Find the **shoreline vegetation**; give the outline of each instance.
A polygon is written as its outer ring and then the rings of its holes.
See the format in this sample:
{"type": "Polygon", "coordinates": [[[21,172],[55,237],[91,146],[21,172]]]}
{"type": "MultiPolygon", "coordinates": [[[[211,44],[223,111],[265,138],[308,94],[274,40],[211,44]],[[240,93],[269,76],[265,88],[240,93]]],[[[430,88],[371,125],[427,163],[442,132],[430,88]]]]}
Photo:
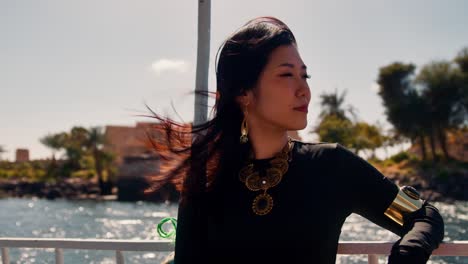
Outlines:
{"type": "Polygon", "coordinates": [[[465,162],[452,159],[447,161],[440,160],[436,162],[429,160],[422,160],[413,154],[406,152],[401,152],[385,160],[381,161],[373,159],[367,160],[385,176],[400,186],[410,185],[420,192],[423,199],[430,201],[436,201],[451,202],[459,200],[462,201],[468,201],[468,162],[465,162]]]}
{"type": "MultiPolygon", "coordinates": [[[[122,183],[109,183],[111,190],[103,194],[100,189],[97,178],[73,177],[61,178],[52,180],[44,178],[26,177],[21,177],[17,174],[11,178],[0,177],[0,199],[14,197],[34,197],[53,200],[59,198],[71,200],[90,200],[101,201],[106,200],[129,201],[137,201],[142,200],[156,202],[177,202],[179,195],[173,186],[164,186],[160,191],[158,197],[145,197],[143,192],[148,186],[143,177],[128,179],[122,183]]],[[[400,186],[407,185],[415,187],[421,194],[423,198],[432,201],[453,202],[459,200],[468,202],[468,162],[454,160],[433,162],[429,160],[425,161],[408,152],[401,152],[385,160],[380,160],[373,158],[367,160],[387,177],[400,186]]]]}

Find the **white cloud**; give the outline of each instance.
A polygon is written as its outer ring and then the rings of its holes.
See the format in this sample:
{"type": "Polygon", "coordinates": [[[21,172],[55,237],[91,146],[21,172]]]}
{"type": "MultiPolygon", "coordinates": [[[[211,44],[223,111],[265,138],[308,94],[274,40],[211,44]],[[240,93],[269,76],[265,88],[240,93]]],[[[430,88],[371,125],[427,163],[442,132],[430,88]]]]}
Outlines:
{"type": "Polygon", "coordinates": [[[152,63],[151,68],[157,75],[159,75],[164,72],[174,72],[183,73],[187,71],[189,67],[189,63],[185,61],[181,60],[159,59],[161,60],[155,61],[157,62],[152,63]]]}
{"type": "Polygon", "coordinates": [[[380,88],[379,84],[378,84],[374,82],[374,83],[371,84],[371,89],[372,91],[377,93],[378,91],[379,93],[380,88]]]}

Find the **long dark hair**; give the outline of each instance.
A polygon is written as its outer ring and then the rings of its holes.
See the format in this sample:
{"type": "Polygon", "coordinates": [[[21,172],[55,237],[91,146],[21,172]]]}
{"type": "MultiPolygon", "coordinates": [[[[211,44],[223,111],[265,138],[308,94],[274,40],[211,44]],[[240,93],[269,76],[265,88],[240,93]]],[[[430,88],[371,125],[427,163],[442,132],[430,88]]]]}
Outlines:
{"type": "MultiPolygon", "coordinates": [[[[250,148],[249,144],[239,144],[240,127],[244,114],[235,98],[255,87],[260,75],[268,61],[271,52],[276,48],[283,45],[295,45],[296,41],[292,31],[281,21],[272,17],[260,17],[249,21],[228,38],[219,49],[217,55],[216,75],[217,85],[216,99],[214,107],[214,115],[212,119],[200,125],[184,125],[167,118],[162,117],[153,111],[151,115],[161,122],[160,129],[164,136],[160,137],[161,133],[156,133],[156,137],[150,137],[151,143],[161,158],[161,164],[162,173],[151,178],[153,184],[151,190],[157,191],[159,187],[168,182],[173,182],[181,192],[180,204],[198,195],[221,187],[223,182],[228,179],[223,178],[223,172],[230,171],[236,171],[250,148]]],[[[208,93],[203,96],[209,96],[214,94],[208,93]]]]}

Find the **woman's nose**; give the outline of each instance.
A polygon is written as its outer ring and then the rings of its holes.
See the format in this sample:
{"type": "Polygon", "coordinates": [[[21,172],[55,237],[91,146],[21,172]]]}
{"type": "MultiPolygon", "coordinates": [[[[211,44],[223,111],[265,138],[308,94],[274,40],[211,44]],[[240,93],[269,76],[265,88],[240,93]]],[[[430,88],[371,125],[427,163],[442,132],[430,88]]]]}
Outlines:
{"type": "Polygon", "coordinates": [[[305,97],[307,101],[309,101],[310,95],[310,89],[307,83],[301,83],[301,86],[299,88],[297,93],[298,97],[305,97]]]}

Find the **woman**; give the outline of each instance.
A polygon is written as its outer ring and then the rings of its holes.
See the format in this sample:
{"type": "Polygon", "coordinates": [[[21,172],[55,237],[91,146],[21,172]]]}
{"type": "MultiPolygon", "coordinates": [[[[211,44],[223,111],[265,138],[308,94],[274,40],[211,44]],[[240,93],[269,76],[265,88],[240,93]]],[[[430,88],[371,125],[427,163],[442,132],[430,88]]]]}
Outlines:
{"type": "Polygon", "coordinates": [[[180,160],[165,176],[155,181],[155,188],[167,180],[180,183],[184,178],[179,208],[175,256],[175,264],[192,263],[335,263],[338,240],[343,222],[353,211],[403,237],[392,247],[389,263],[424,263],[443,238],[443,221],[436,208],[428,203],[423,204],[411,189],[401,190],[365,161],[338,144],[326,143],[305,143],[290,139],[286,131],[304,129],[307,124],[307,111],[311,96],[306,65],[300,57],[294,35],[284,23],[273,17],[262,17],[250,21],[227,39],[220,50],[216,73],[217,81],[217,94],[214,117],[207,123],[194,127],[188,132],[175,129],[176,123],[156,115],[166,126],[168,146],[156,141],[154,146],[168,160],[180,160]],[[404,209],[398,204],[401,199],[415,203],[413,207],[404,209]]]}

